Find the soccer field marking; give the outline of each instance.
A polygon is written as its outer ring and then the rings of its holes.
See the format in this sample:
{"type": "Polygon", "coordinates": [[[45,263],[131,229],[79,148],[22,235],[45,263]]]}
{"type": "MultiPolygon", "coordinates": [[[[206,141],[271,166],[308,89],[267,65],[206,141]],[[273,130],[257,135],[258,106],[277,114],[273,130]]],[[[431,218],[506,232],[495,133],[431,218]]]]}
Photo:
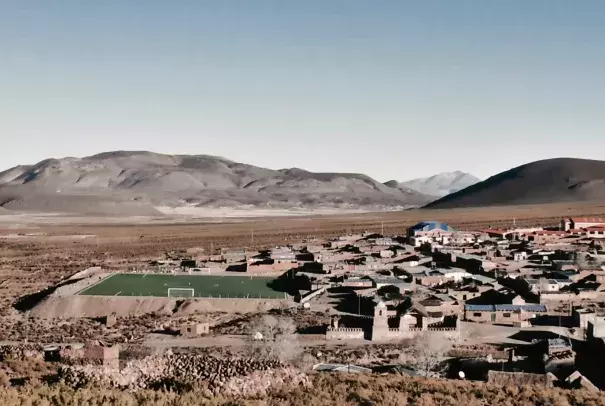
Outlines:
{"type": "Polygon", "coordinates": [[[117,275],[119,275],[116,273],[114,273],[109,276],[104,278],[90,286],[87,287],[75,294],[78,295],[85,295],[85,292],[93,288],[98,285],[107,281],[117,275]]]}
{"type": "Polygon", "coordinates": [[[169,275],[149,273],[115,273],[101,280],[78,294],[98,296],[132,296],[167,297],[166,288],[189,290],[194,290],[194,297],[229,298],[270,298],[275,299],[282,298],[283,292],[273,291],[269,286],[270,281],[276,279],[269,277],[257,277],[249,275],[219,275],[213,276],[169,275]],[[239,278],[241,284],[236,284],[239,278]]]}

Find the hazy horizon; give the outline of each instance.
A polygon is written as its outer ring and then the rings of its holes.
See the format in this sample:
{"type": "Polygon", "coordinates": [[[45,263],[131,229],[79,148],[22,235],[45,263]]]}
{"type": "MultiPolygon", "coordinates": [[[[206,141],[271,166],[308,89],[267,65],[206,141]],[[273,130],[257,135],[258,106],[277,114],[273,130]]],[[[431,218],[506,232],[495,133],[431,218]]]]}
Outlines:
{"type": "Polygon", "coordinates": [[[403,181],[458,169],[484,179],[504,170],[539,159],[570,157],[604,160],[605,100],[604,2],[588,0],[579,4],[565,1],[400,1],[256,1],[217,2],[184,0],[174,4],[158,1],[84,2],[61,0],[50,3],[27,1],[0,2],[0,85],[1,137],[0,170],[49,158],[80,157],[113,150],[146,150],[169,154],[206,154],[273,169],[298,167],[313,171],[364,173],[382,182],[393,179],[403,181]]]}

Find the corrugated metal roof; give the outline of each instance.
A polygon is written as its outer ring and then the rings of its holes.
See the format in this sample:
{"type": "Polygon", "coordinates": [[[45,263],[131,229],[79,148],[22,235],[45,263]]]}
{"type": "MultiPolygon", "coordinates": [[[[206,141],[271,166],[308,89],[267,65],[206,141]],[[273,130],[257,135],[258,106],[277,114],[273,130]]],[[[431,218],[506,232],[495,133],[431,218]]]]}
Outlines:
{"type": "Polygon", "coordinates": [[[526,304],[524,305],[495,305],[495,311],[515,311],[522,310],[532,312],[547,312],[546,306],[538,304],[526,304]]]}
{"type": "Polygon", "coordinates": [[[412,230],[419,231],[430,231],[437,230],[450,231],[450,232],[455,230],[448,225],[448,224],[440,222],[434,221],[423,221],[411,227],[412,230]]]}
{"type": "Polygon", "coordinates": [[[483,311],[489,312],[498,311],[517,311],[522,310],[530,312],[547,312],[546,306],[537,304],[515,305],[470,305],[465,305],[465,310],[470,311],[482,312],[483,311]]]}
{"type": "Polygon", "coordinates": [[[472,311],[483,312],[481,311],[491,312],[495,310],[493,305],[478,305],[468,304],[464,306],[467,311],[472,311]]]}
{"type": "Polygon", "coordinates": [[[497,282],[497,280],[493,278],[488,277],[483,275],[472,275],[471,278],[472,279],[480,282],[486,284],[490,283],[489,284],[497,282]]]}
{"type": "Polygon", "coordinates": [[[437,293],[439,294],[434,294],[433,296],[443,301],[454,301],[455,299],[451,296],[448,294],[441,294],[437,293]]]}

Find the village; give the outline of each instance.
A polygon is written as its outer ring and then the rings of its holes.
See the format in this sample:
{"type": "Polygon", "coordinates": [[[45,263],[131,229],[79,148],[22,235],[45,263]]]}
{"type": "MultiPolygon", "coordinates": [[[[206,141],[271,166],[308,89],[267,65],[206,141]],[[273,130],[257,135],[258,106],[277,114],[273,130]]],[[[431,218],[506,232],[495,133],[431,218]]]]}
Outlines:
{"type": "MultiPolygon", "coordinates": [[[[326,354],[358,348],[399,348],[408,346],[423,349],[436,362],[425,369],[404,366],[405,373],[461,379],[480,380],[504,384],[530,382],[548,386],[588,389],[595,392],[605,388],[605,382],[598,365],[605,356],[605,218],[567,218],[552,227],[518,228],[512,221],[510,229],[455,230],[446,223],[425,220],[391,237],[375,231],[322,240],[310,237],[298,243],[259,250],[226,247],[210,253],[195,249],[169,253],[144,267],[109,273],[87,270],[74,275],[73,282],[59,287],[30,313],[39,318],[52,303],[63,312],[59,319],[98,319],[105,330],[144,314],[162,314],[162,309],[173,308],[164,319],[171,327],[147,330],[141,344],[179,349],[179,354],[201,347],[234,348],[246,342],[253,347],[270,341],[275,348],[279,334],[295,339],[300,352],[312,353],[314,371],[370,372],[393,362],[393,357],[366,362],[354,356],[326,358],[326,354]],[[305,329],[293,323],[277,334],[279,322],[256,323],[244,333],[233,332],[217,321],[174,317],[179,314],[209,314],[213,312],[249,315],[265,319],[286,314],[307,319],[305,329]],[[96,301],[103,301],[93,312],[86,308],[96,301]]],[[[109,345],[99,340],[81,344],[51,343],[15,343],[3,347],[2,352],[24,351],[52,362],[101,365],[122,374],[120,345],[109,345]]],[[[62,369],[68,382],[91,379],[92,370],[77,366],[62,369]]],[[[295,357],[291,342],[285,343],[272,356],[290,360],[295,357]]],[[[161,361],[179,359],[171,355],[161,361]]]]}
{"type": "MultiPolygon", "coordinates": [[[[507,343],[505,337],[525,335],[538,354],[543,357],[540,367],[530,369],[532,373],[538,372],[546,382],[565,381],[567,385],[579,385],[597,389],[590,381],[602,388],[605,383],[593,359],[605,357],[605,250],[605,218],[567,218],[550,228],[511,228],[507,230],[491,229],[458,231],[441,222],[425,221],[409,228],[405,234],[391,237],[370,233],[347,235],[328,241],[309,240],[287,247],[276,248],[265,256],[252,255],[245,258],[248,272],[287,271],[296,275],[289,290],[299,292],[295,300],[304,308],[329,312],[332,320],[326,331],[326,340],[343,342],[361,340],[376,342],[391,342],[426,334],[448,338],[464,336],[469,340],[473,330],[478,331],[475,343],[481,343],[481,325],[499,326],[498,344],[507,343]]],[[[489,375],[492,381],[512,379],[510,374],[527,375],[522,362],[516,362],[514,345],[509,345],[509,363],[497,365],[489,375]]],[[[226,253],[228,261],[239,253],[242,261],[245,254],[241,251],[226,253]]]]}

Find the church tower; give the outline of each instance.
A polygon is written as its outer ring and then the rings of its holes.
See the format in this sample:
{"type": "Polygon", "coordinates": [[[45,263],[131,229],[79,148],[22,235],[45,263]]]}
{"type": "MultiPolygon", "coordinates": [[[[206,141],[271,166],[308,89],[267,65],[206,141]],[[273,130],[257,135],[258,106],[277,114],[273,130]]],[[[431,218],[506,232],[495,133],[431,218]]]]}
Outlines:
{"type": "Polygon", "coordinates": [[[372,341],[383,340],[388,338],[388,334],[389,328],[388,323],[387,308],[384,302],[380,301],[376,306],[374,312],[373,324],[372,333],[372,341]]]}

